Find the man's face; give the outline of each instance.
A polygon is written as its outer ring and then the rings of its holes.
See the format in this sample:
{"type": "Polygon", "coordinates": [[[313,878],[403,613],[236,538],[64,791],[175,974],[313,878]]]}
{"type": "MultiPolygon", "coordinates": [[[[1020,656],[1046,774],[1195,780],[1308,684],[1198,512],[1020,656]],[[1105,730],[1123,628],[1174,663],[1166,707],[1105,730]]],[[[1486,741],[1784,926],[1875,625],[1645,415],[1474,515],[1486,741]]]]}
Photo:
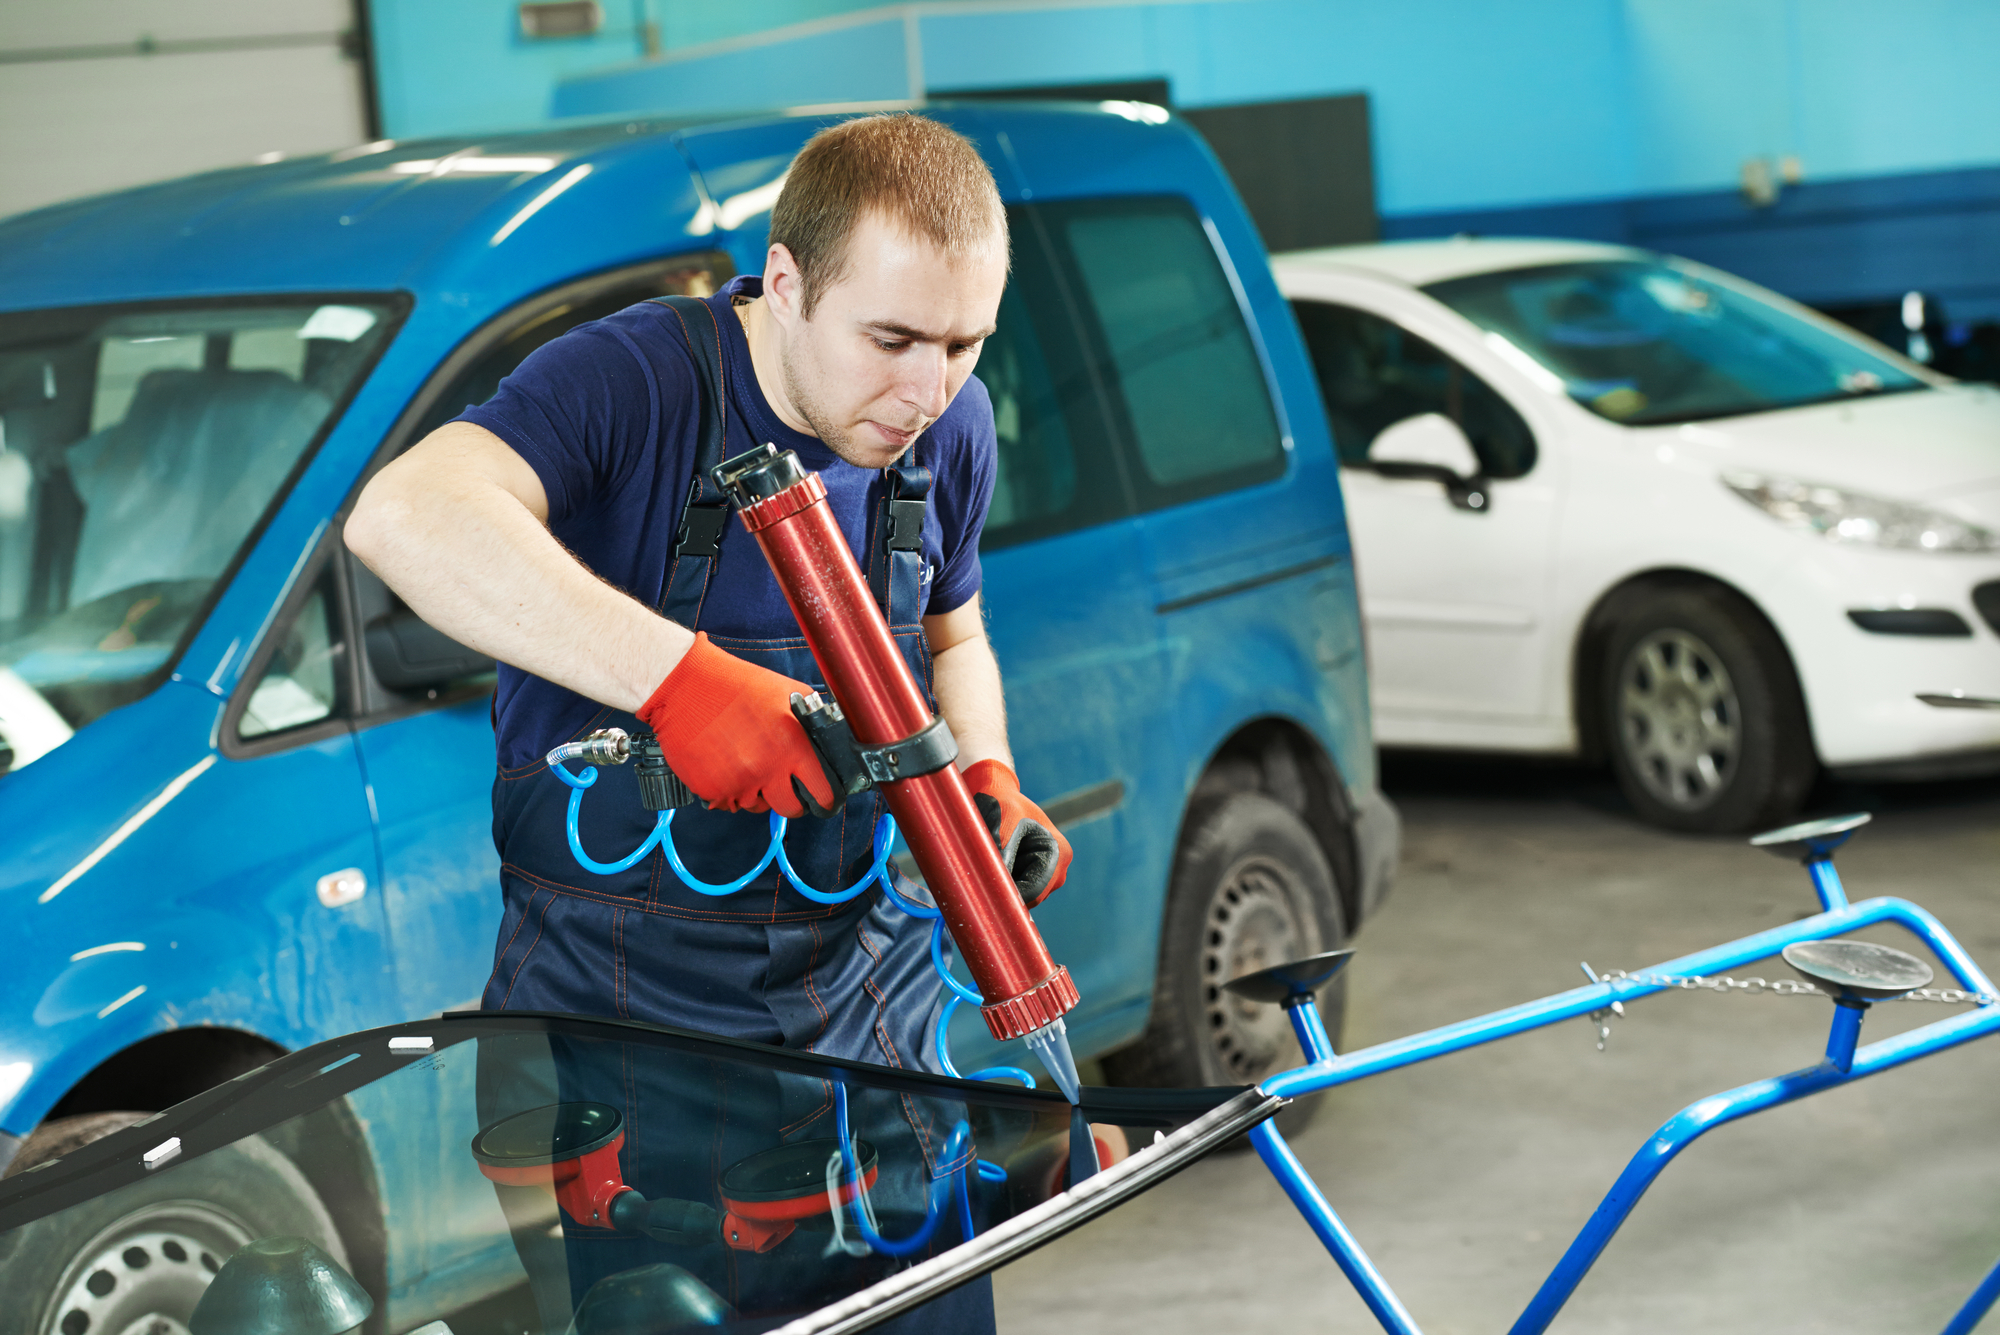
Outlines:
{"type": "Polygon", "coordinates": [[[882,468],[904,455],[914,438],[941,416],[975,366],[984,339],[992,333],[1006,278],[1004,239],[997,231],[989,244],[952,262],[928,240],[912,237],[876,214],[860,220],[849,239],[847,273],[838,283],[823,289],[809,321],[800,315],[795,269],[788,283],[779,277],[780,299],[773,310],[785,332],[782,354],[786,398],[836,456],[860,468],[882,468]]]}

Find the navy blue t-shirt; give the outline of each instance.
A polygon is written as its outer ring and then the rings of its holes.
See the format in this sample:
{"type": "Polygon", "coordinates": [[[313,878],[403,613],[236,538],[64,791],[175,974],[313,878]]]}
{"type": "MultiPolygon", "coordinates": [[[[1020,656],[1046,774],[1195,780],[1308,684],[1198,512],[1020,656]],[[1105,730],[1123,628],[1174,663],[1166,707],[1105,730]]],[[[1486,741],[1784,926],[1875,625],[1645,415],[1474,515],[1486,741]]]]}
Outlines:
{"type": "MultiPolygon", "coordinates": [[[[604,319],[581,325],[534,351],[488,401],[459,416],[503,439],[534,468],[548,497],[550,532],[590,570],[649,606],[659,606],[696,457],[699,408],[697,371],[675,312],[659,303],[640,303],[604,319]]],[[[995,431],[989,397],[977,378],[969,378],[942,417],[916,441],[916,460],[934,474],[922,534],[929,615],[964,605],[981,587],[978,544],[996,476],[995,431]]],[[[761,278],[745,275],[709,299],[721,335],[727,391],[725,458],[767,442],[797,453],[807,469],[821,473],[835,517],[864,569],[870,488],[882,474],[843,463],[818,439],[789,429],[772,411],[755,379],[744,329],[731,307],[732,296],[760,296],[761,278]]],[[[702,605],[699,630],[744,638],[797,637],[798,626],[751,535],[732,512],[722,535],[716,572],[702,605]]],[[[508,769],[530,763],[586,724],[601,706],[564,688],[503,663],[494,705],[499,765],[508,769]]]]}

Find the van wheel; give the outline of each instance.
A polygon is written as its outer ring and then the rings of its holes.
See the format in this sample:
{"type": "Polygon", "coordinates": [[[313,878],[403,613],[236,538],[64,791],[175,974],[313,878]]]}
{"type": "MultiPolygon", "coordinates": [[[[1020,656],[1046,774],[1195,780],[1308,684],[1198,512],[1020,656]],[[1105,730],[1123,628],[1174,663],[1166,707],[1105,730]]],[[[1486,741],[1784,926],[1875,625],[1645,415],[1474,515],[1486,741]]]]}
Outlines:
{"type": "Polygon", "coordinates": [[[1782,823],[1801,807],[1817,772],[1805,712],[1789,657],[1774,632],[1739,599],[1714,591],[1678,590],[1645,594],[1626,609],[1610,630],[1600,676],[1605,734],[1615,773],[1629,801],[1649,823],[1689,832],[1734,832],[1782,823]]]}
{"type": "MultiPolygon", "coordinates": [[[[1296,813],[1260,792],[1239,792],[1192,807],[1169,890],[1155,993],[1148,1029],[1137,1045],[1104,1058],[1105,1074],[1117,1084],[1183,1087],[1252,1084],[1303,1062],[1303,1055],[1281,1007],[1244,1001],[1222,990],[1223,983],[1248,972],[1337,948],[1346,937],[1332,869],[1310,831],[1296,813]]],[[[1328,1034],[1338,1043],[1344,1010],[1344,980],[1336,979],[1320,999],[1328,1034]]],[[[1311,1119],[1318,1096],[1297,1100],[1279,1116],[1281,1129],[1292,1133],[1311,1119]]]]}
{"type": "MultiPolygon", "coordinates": [[[[0,1287],[12,1311],[26,1315],[25,1335],[123,1335],[127,1332],[184,1333],[189,1316],[221,1266],[240,1247],[263,1236],[305,1236],[346,1267],[348,1258],[330,1213],[299,1169],[259,1137],[251,1136],[162,1174],[23,1226],[0,1238],[0,1287]]],[[[21,1171],[144,1119],[148,1114],[119,1112],[60,1119],[38,1129],[21,1148],[21,1171]]]]}

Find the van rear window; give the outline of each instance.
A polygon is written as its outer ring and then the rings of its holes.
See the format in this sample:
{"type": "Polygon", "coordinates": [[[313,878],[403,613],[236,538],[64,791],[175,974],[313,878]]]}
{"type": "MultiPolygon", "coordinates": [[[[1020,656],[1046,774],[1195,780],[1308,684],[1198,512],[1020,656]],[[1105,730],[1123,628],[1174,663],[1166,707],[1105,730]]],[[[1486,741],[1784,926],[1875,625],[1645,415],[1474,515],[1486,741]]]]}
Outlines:
{"type": "Polygon", "coordinates": [[[1274,478],[1284,471],[1283,445],[1268,385],[1238,301],[1198,215],[1184,199],[1111,199],[1043,207],[1052,234],[1071,261],[1113,385],[1127,420],[1143,475],[1138,481],[1142,508],[1154,508],[1274,478]]]}

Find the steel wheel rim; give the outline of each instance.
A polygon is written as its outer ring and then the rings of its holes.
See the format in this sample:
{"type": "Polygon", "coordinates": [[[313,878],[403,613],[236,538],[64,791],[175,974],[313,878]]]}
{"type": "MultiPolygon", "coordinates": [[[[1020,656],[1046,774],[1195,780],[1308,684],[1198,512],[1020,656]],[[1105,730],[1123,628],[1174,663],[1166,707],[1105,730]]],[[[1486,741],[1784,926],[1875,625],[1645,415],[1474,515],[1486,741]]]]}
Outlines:
{"type": "Polygon", "coordinates": [[[1322,949],[1317,928],[1303,908],[1305,895],[1288,869],[1268,858],[1252,857],[1237,863],[1221,880],[1209,904],[1204,926],[1200,961],[1205,1046],[1224,1079],[1249,1084],[1302,1062],[1303,1055],[1282,1008],[1253,1002],[1223,991],[1222,984],[1243,974],[1308,956],[1322,949]]]}
{"type": "Polygon", "coordinates": [[[1627,655],[1619,677],[1619,731],[1629,767],[1649,794],[1673,809],[1691,812],[1706,808],[1719,798],[1738,772],[1741,748],[1741,709],[1732,678],[1713,649],[1696,635],[1682,629],[1664,629],[1647,634],[1627,655]]]}
{"type": "Polygon", "coordinates": [[[188,1335],[186,1322],[220,1266],[254,1235],[241,1221],[207,1203],[173,1200],[146,1206],[108,1226],[83,1246],[62,1273],[40,1327],[40,1335],[188,1335]]]}

